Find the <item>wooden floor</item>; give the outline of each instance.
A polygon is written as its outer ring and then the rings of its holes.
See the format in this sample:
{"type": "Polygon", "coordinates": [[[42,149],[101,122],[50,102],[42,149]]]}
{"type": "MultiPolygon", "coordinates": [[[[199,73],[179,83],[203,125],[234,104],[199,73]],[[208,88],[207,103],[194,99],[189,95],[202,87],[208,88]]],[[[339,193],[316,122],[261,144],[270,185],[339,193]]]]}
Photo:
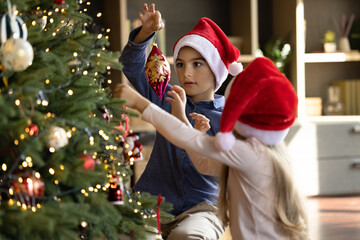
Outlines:
{"type": "Polygon", "coordinates": [[[313,240],[360,240],[360,196],[349,196],[347,197],[324,197],[308,198],[309,223],[311,238],[313,240]]]}
{"type": "MultiPolygon", "coordinates": [[[[312,197],[307,199],[307,203],[309,222],[309,227],[311,240],[360,240],[360,196],[349,196],[347,197],[312,197]]],[[[230,232],[229,234],[228,228],[221,240],[231,240],[230,232]]]]}

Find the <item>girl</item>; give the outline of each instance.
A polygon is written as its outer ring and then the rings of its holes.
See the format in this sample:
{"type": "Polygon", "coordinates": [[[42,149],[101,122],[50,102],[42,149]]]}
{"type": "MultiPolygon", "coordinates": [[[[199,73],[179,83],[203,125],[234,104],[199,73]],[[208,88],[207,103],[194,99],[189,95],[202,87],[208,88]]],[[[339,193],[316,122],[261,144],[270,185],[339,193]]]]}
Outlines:
{"type": "MultiPolygon", "coordinates": [[[[115,95],[126,99],[128,106],[133,107],[142,112],[142,118],[154,125],[159,132],[176,145],[192,153],[196,153],[198,157],[191,157],[195,165],[200,166],[203,170],[218,172],[221,163],[229,167],[225,172],[226,185],[220,198],[227,201],[220,201],[220,208],[223,213],[224,219],[229,218],[230,230],[233,239],[277,239],[308,239],[306,215],[301,199],[293,183],[290,165],[283,140],[296,117],[297,98],[294,89],[289,81],[275,66],[268,58],[257,58],[241,73],[228,86],[225,93],[226,101],[220,124],[220,131],[214,138],[189,127],[180,120],[158,108],[126,86],[118,86],[115,95]]],[[[174,87],[169,95],[173,97],[172,103],[175,115],[180,113],[183,100],[183,93],[174,87]]]]}

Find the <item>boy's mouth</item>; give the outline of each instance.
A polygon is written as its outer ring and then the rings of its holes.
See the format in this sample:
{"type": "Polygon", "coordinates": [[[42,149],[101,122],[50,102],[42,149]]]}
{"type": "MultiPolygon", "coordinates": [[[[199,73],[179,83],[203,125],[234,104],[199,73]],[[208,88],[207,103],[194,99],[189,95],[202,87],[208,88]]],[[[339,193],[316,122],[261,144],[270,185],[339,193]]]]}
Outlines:
{"type": "Polygon", "coordinates": [[[184,86],[191,87],[189,86],[193,86],[197,83],[193,82],[184,82],[184,86]]]}

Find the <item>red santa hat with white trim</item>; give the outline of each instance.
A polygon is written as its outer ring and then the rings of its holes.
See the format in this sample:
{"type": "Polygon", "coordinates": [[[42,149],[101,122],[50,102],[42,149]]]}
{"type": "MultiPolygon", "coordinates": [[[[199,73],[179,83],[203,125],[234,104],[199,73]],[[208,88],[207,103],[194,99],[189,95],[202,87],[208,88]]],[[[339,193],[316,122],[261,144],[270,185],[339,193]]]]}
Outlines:
{"type": "Polygon", "coordinates": [[[230,150],[235,142],[235,138],[232,132],[233,130],[245,138],[254,137],[266,145],[272,146],[277,144],[284,139],[295,120],[298,99],[291,83],[276,67],[270,59],[263,57],[259,57],[254,60],[248,65],[244,71],[234,78],[225,91],[226,102],[222,114],[220,124],[220,130],[216,136],[216,144],[219,149],[225,151],[230,150]]]}
{"type": "Polygon", "coordinates": [[[208,18],[203,17],[200,20],[192,30],[178,39],[173,48],[174,61],[176,61],[179,52],[182,47],[187,46],[191,47],[200,53],[205,58],[216,78],[215,91],[219,89],[221,85],[226,79],[229,73],[234,76],[240,73],[243,69],[242,64],[237,62],[241,52],[234,46],[232,44],[228,38],[218,25],[208,18]]]}

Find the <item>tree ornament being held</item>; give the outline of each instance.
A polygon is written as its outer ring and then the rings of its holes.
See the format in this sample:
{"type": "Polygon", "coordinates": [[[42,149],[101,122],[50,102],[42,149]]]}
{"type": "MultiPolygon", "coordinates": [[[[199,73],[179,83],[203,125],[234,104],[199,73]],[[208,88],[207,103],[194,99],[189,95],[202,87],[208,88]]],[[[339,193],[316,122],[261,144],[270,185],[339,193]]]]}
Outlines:
{"type": "Polygon", "coordinates": [[[145,73],[148,81],[152,88],[155,92],[159,98],[161,100],[166,89],[166,87],[170,79],[170,66],[168,62],[165,57],[155,43],[154,43],[152,47],[152,49],[147,59],[147,61],[145,67],[145,73]]]}
{"type": "Polygon", "coordinates": [[[23,71],[29,67],[32,63],[34,55],[33,49],[30,43],[24,39],[18,38],[10,38],[1,46],[0,51],[1,62],[5,69],[17,72],[23,71]]]}
{"type": "Polygon", "coordinates": [[[48,146],[49,148],[53,148],[56,150],[57,150],[67,145],[68,143],[68,138],[66,132],[63,128],[55,126],[54,126],[50,128],[49,133],[48,142],[48,146]]]}

